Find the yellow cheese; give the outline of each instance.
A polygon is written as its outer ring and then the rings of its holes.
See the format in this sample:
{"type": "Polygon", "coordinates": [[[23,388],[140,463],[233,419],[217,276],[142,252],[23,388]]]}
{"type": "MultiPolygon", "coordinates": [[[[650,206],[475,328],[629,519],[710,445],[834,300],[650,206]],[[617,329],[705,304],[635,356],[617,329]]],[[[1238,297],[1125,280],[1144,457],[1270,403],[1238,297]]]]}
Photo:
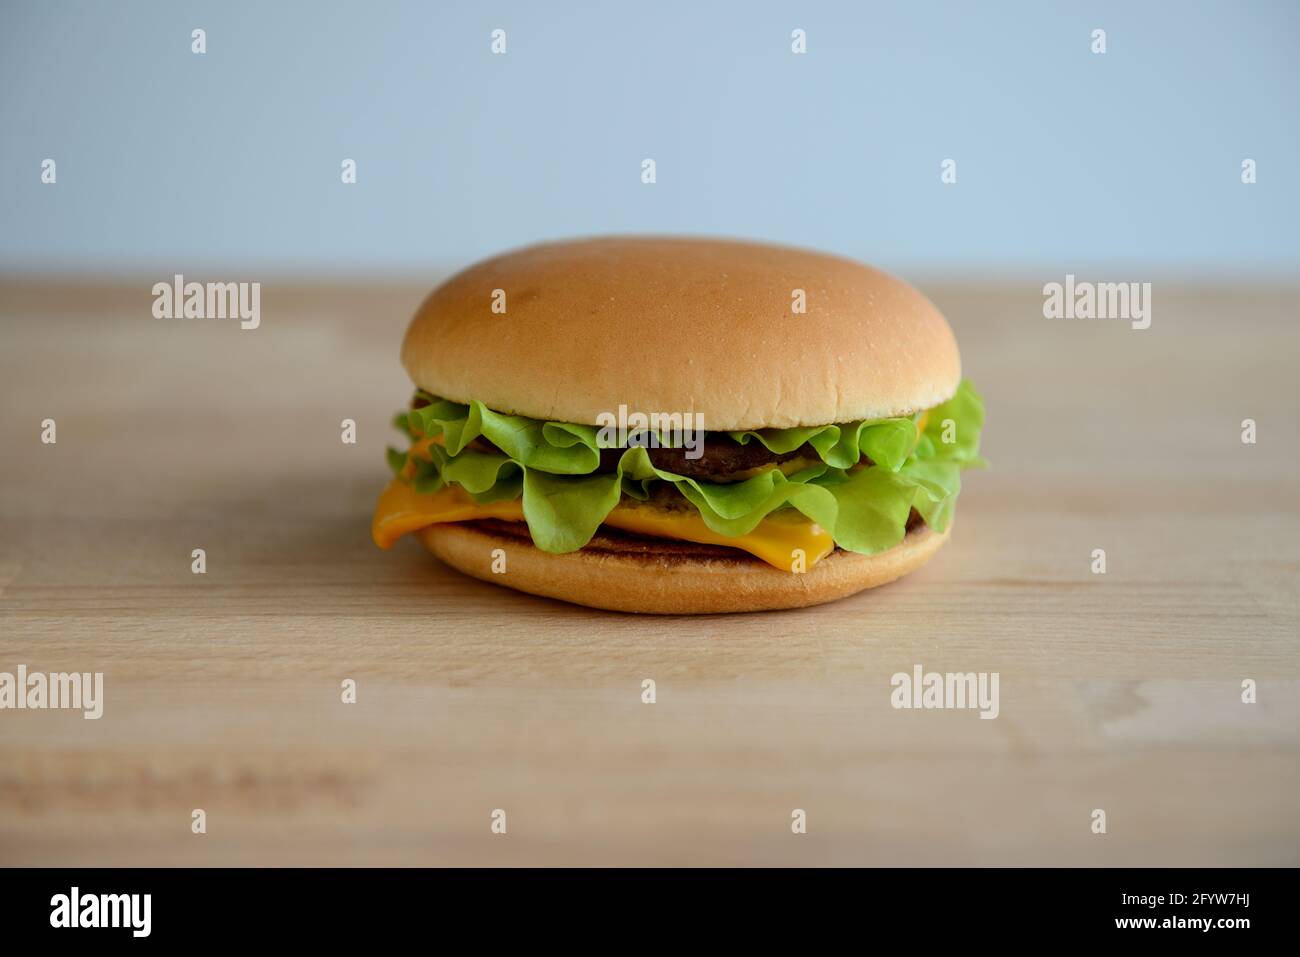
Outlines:
{"type": "Polygon", "coordinates": [[[638,534],[739,548],[782,570],[793,571],[797,549],[803,551],[803,569],[809,568],[833,551],[836,544],[829,533],[797,512],[779,517],[771,515],[764,519],[747,535],[725,536],[711,529],[693,507],[681,510],[667,510],[650,504],[624,500],[604,520],[605,524],[638,534]]]}
{"type": "Polygon", "coordinates": [[[394,478],[381,495],[372,520],[372,538],[379,547],[388,549],[403,535],[434,524],[490,518],[512,521],[523,521],[522,504],[520,500],[505,500],[483,505],[476,503],[471,496],[458,486],[447,486],[435,493],[420,494],[408,483],[394,478]]]}
{"type": "MultiPolygon", "coordinates": [[[[668,510],[645,503],[623,501],[604,519],[604,524],[633,533],[743,549],[775,567],[793,572],[796,549],[804,552],[804,568],[809,568],[834,550],[834,541],[828,532],[800,515],[768,516],[747,535],[728,537],[711,530],[694,509],[668,510]]],[[[377,504],[372,525],[372,538],[382,548],[390,548],[401,535],[435,524],[488,518],[523,522],[522,500],[501,501],[480,505],[459,486],[448,486],[432,494],[420,494],[408,483],[394,479],[384,491],[377,504]]]]}

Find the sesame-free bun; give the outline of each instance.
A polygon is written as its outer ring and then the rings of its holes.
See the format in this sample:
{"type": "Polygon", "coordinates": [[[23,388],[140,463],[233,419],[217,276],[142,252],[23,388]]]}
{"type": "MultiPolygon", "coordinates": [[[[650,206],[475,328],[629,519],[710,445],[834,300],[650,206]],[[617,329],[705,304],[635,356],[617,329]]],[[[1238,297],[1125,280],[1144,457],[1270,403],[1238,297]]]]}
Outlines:
{"type": "Polygon", "coordinates": [[[433,394],[464,403],[475,398],[494,410],[545,420],[597,424],[601,412],[700,412],[707,430],[809,426],[914,413],[951,398],[960,381],[960,356],[949,324],[926,297],[904,282],[860,263],[823,253],[741,241],[652,237],[610,237],[536,245],[480,262],[446,281],[425,300],[410,325],[402,347],[402,362],[416,385],[433,394]],[[792,312],[797,289],[806,296],[806,314],[792,312]],[[504,293],[504,315],[491,309],[504,293]]]}
{"type": "Polygon", "coordinates": [[[669,540],[655,542],[602,529],[583,550],[561,554],[546,553],[535,547],[517,522],[436,523],[415,533],[433,555],[464,574],[516,590],[601,609],[654,614],[704,614],[796,608],[825,603],[893,581],[924,565],[946,540],[951,528],[941,534],[919,524],[894,548],[872,556],[837,550],[802,574],[783,571],[731,549],[700,546],[669,540]]]}

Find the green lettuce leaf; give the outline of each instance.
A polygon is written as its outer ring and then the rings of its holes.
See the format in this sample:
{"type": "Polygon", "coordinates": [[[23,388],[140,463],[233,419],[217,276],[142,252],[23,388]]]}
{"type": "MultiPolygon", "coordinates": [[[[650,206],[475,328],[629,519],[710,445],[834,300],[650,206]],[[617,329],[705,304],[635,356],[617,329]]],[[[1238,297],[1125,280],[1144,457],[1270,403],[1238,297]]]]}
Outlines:
{"type": "Polygon", "coordinates": [[[916,437],[916,418],[898,417],[840,425],[830,425],[818,427],[762,430],[733,431],[726,433],[742,445],[755,440],[775,454],[792,452],[807,443],[813,447],[822,461],[836,468],[848,468],[856,464],[864,453],[875,463],[897,472],[908,456],[916,437]]]}
{"type": "MultiPolygon", "coordinates": [[[[614,472],[597,473],[601,446],[598,427],[536,420],[497,413],[476,402],[461,404],[425,395],[430,404],[400,416],[394,422],[412,436],[442,435],[443,445],[429,445],[428,460],[417,458],[413,480],[418,492],[432,492],[448,483],[461,486],[480,503],[519,498],[535,545],[548,552],[573,552],[587,543],[624,494],[644,501],[657,483],[669,483],[698,510],[704,522],[717,533],[730,537],[746,534],[775,510],[791,507],[829,531],[840,548],[868,554],[884,551],[902,540],[913,507],[930,527],[943,532],[953,518],[962,469],[985,465],[978,452],[984,415],[982,401],[970,383],[963,382],[951,400],[931,410],[919,440],[914,418],[897,418],[809,428],[731,432],[737,442],[757,441],[779,455],[809,444],[821,461],[789,476],[774,468],[735,484],[704,482],[655,468],[644,447],[625,448],[614,472]],[[480,435],[502,451],[489,453],[469,446],[480,435]],[[853,468],[864,454],[876,465],[853,468]]],[[[400,471],[407,457],[390,448],[390,464],[400,471]]]]}

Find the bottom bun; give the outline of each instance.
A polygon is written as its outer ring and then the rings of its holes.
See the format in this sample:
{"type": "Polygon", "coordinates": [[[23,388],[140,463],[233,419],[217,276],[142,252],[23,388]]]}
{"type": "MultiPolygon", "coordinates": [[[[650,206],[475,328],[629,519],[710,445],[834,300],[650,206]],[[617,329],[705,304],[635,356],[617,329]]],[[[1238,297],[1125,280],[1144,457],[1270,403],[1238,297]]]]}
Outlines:
{"type": "Polygon", "coordinates": [[[925,564],[949,537],[919,524],[897,546],[873,556],[837,550],[803,574],[785,572],[734,549],[622,534],[604,528],[580,551],[561,554],[545,553],[532,544],[525,525],[515,522],[481,521],[432,525],[415,533],[430,551],[449,566],[481,580],[527,592],[600,609],[653,614],[707,614],[797,608],[833,601],[898,579],[925,564]],[[493,564],[502,568],[497,549],[504,551],[504,571],[493,573],[493,564]]]}

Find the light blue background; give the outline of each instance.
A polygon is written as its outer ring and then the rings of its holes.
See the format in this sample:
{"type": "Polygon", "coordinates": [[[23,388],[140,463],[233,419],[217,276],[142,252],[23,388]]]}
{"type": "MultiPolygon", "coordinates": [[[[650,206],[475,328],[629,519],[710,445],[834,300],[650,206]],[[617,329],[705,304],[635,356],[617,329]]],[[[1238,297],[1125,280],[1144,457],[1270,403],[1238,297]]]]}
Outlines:
{"type": "Polygon", "coordinates": [[[660,2],[374,3],[12,2],[0,12],[0,267],[5,271],[192,271],[230,266],[248,273],[425,274],[536,239],[603,232],[695,232],[751,236],[834,250],[911,273],[1119,272],[1107,278],[1145,278],[1148,272],[1234,277],[1294,272],[1300,257],[1300,2],[933,3],[660,2]],[[47,156],[58,161],[57,186],[39,183],[39,164],[47,156]],[[950,156],[959,162],[956,186],[941,185],[939,163],[950,156]],[[488,33],[506,28],[510,52],[493,57],[488,33]],[[1258,160],[1258,185],[1240,184],[1240,162],[1258,160]],[[809,53],[791,55],[790,31],[807,30],[809,53]],[[358,185],[339,182],[345,156],[359,163],[358,185]],[[207,29],[207,55],[189,52],[193,27],[207,29]],[[640,184],[640,161],[657,160],[658,184],[640,184]],[[1104,27],[1110,52],[1092,55],[1089,33],[1104,27]]]}

